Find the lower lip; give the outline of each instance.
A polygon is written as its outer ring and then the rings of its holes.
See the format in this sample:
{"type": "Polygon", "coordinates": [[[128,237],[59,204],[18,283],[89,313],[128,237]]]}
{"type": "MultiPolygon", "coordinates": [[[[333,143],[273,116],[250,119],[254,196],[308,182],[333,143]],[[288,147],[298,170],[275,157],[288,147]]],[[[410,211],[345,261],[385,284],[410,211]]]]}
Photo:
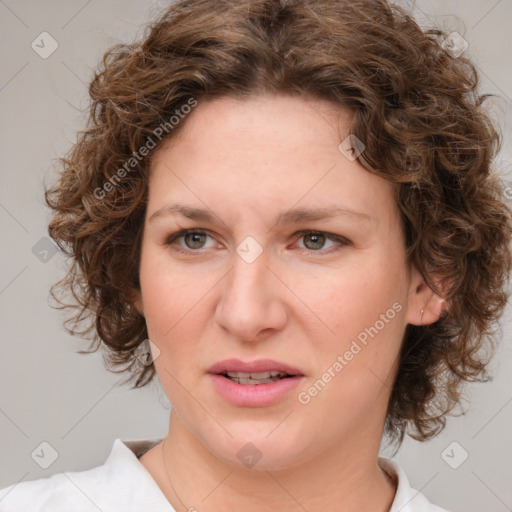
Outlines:
{"type": "Polygon", "coordinates": [[[251,385],[245,385],[236,383],[221,375],[209,374],[213,382],[214,387],[223,398],[234,405],[249,407],[258,407],[272,405],[280,400],[293,389],[297,387],[304,377],[303,375],[286,378],[270,383],[251,385]]]}

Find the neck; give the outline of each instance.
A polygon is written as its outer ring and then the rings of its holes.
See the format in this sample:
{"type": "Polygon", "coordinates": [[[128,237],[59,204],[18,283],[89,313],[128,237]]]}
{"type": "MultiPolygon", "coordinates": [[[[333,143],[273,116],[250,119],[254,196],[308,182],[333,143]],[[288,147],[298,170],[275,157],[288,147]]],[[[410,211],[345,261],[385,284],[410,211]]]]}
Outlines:
{"type": "Polygon", "coordinates": [[[177,512],[190,511],[212,512],[231,507],[250,512],[279,508],[281,512],[296,511],[300,507],[308,512],[336,510],[347,512],[387,512],[391,506],[395,492],[395,484],[377,465],[380,435],[377,442],[368,442],[368,433],[361,432],[354,443],[353,435],[349,444],[340,442],[330,448],[328,453],[323,453],[290,468],[275,470],[258,469],[258,463],[250,469],[221,460],[205,447],[187,428],[176,413],[171,413],[169,433],[165,441],[163,455],[165,462],[158,482],[166,496],[177,512]]]}

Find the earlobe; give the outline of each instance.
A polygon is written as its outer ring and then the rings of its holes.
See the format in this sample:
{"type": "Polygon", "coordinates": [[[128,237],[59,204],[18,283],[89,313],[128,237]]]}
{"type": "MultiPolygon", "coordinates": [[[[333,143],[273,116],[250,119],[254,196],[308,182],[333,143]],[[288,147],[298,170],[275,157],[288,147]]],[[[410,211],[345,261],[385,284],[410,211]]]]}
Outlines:
{"type": "Polygon", "coordinates": [[[417,270],[415,273],[415,278],[411,284],[408,304],[407,323],[414,325],[429,325],[437,322],[447,308],[447,303],[445,299],[436,293],[429,287],[424,279],[417,270]]]}
{"type": "Polygon", "coordinates": [[[446,306],[446,301],[431,290],[430,289],[430,294],[425,305],[420,312],[419,321],[414,325],[429,325],[434,323],[439,320],[445,310],[446,306]]]}

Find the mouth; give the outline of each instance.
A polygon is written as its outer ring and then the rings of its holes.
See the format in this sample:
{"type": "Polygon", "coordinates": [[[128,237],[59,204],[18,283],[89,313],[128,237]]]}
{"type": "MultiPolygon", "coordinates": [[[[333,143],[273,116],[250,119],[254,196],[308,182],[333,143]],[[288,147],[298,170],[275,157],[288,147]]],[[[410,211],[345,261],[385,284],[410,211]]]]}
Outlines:
{"type": "Polygon", "coordinates": [[[237,359],[228,359],[215,364],[208,369],[207,373],[218,375],[222,375],[232,380],[237,381],[241,384],[255,385],[256,384],[262,384],[286,378],[305,375],[301,370],[285,363],[269,359],[262,359],[249,362],[245,362],[237,359]]]}
{"type": "Polygon", "coordinates": [[[272,360],[258,360],[250,362],[245,362],[234,359],[218,362],[207,370],[212,384],[222,398],[234,405],[245,407],[260,407],[275,404],[290,394],[292,390],[298,386],[305,376],[302,371],[287,364],[272,360]]]}

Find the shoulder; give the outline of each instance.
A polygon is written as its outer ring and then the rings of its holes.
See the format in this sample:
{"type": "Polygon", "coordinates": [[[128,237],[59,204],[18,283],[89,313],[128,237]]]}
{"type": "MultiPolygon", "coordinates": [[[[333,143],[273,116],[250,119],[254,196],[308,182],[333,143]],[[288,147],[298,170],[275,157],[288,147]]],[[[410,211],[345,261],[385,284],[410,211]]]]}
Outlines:
{"type": "MultiPolygon", "coordinates": [[[[126,443],[116,438],[111,452],[104,464],[85,471],[77,472],[62,472],[46,478],[14,484],[0,490],[0,511],[5,512],[23,512],[29,510],[33,512],[61,512],[75,510],[85,512],[101,510],[105,512],[122,509],[127,512],[146,508],[157,511],[172,512],[172,508],[150,475],[139,461],[133,446],[140,449],[141,442],[126,443]]],[[[153,441],[145,441],[147,445],[153,441]]]]}
{"type": "Polygon", "coordinates": [[[389,512],[450,512],[445,509],[433,504],[420,492],[410,486],[408,479],[404,471],[396,461],[384,458],[379,458],[379,466],[398,482],[397,489],[393,503],[389,512]]]}
{"type": "Polygon", "coordinates": [[[0,509],[4,512],[20,512],[23,510],[31,510],[35,512],[45,511],[50,509],[59,512],[71,503],[75,503],[77,507],[81,507],[84,511],[90,510],[90,503],[84,507],[83,496],[78,488],[73,485],[72,475],[70,479],[66,478],[67,474],[63,472],[49,477],[31,481],[14,484],[0,490],[0,509]]]}

